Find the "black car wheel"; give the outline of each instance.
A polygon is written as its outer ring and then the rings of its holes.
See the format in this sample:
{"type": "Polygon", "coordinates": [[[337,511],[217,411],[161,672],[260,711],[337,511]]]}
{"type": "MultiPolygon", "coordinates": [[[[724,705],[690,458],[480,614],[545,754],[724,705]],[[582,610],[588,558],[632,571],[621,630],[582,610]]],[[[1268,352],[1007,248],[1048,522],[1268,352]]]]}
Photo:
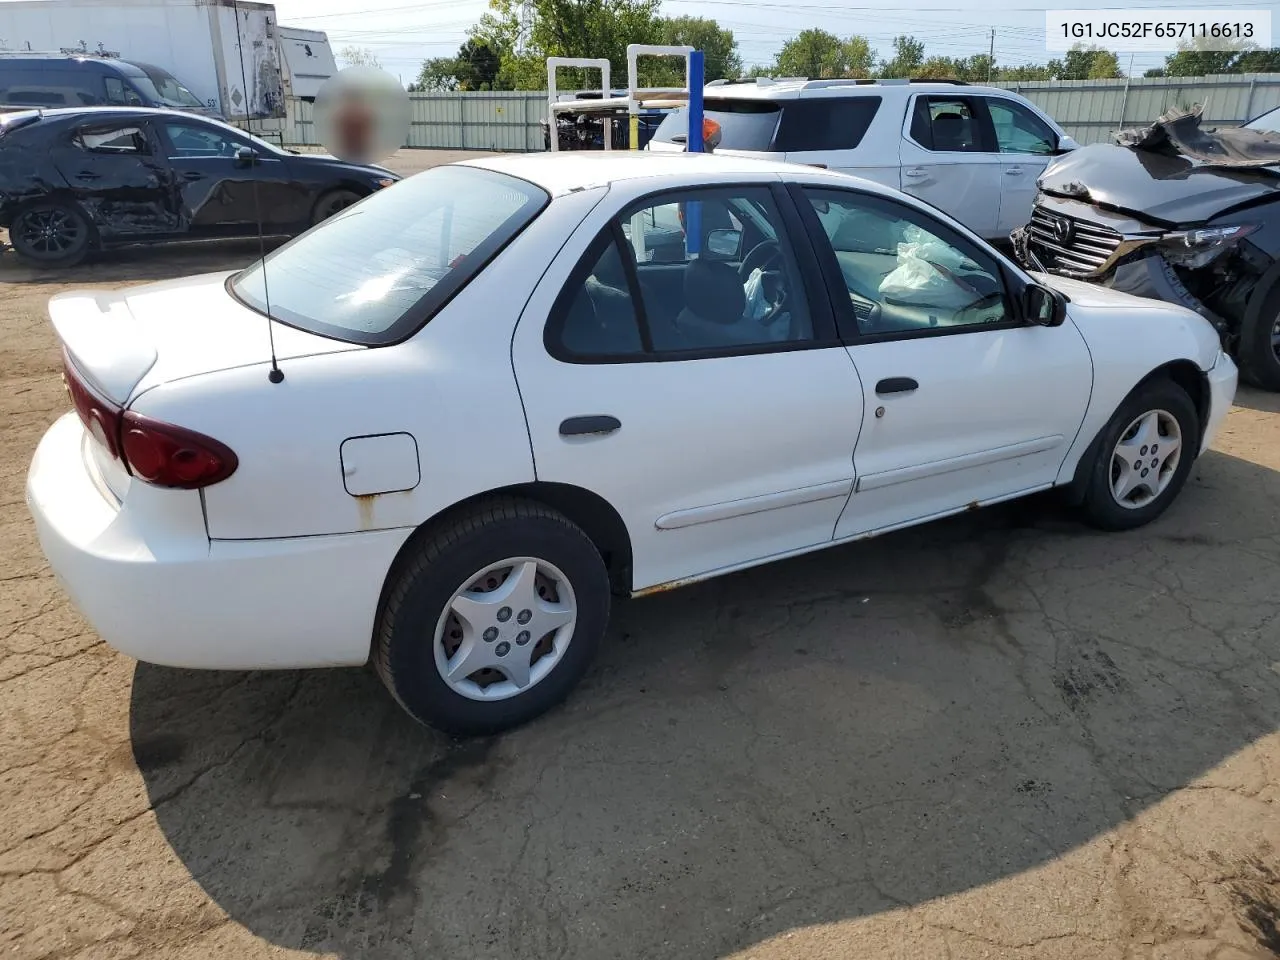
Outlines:
{"type": "Polygon", "coordinates": [[[362,199],[362,195],[353,190],[347,189],[337,189],[328,192],[321,196],[317,202],[313,211],[313,225],[321,222],[362,199]]]}
{"type": "Polygon", "coordinates": [[[89,251],[92,239],[92,228],[86,216],[76,207],[58,202],[37,203],[21,211],[10,226],[10,241],[17,254],[37,266],[57,267],[74,265],[82,260],[89,251]]]}
{"type": "Polygon", "coordinates": [[[1254,310],[1251,304],[1241,325],[1240,337],[1236,350],[1236,358],[1242,379],[1253,385],[1267,390],[1280,392],[1280,284],[1272,286],[1254,310]]]}

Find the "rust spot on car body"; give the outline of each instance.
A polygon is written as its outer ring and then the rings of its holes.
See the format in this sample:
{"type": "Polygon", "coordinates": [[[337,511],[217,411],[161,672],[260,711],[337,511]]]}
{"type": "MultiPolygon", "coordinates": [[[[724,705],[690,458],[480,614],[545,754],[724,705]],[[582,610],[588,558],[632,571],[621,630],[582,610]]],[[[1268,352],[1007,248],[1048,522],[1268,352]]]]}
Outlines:
{"type": "Polygon", "coordinates": [[[981,508],[982,505],[980,501],[975,500],[967,504],[966,511],[975,511],[981,508]]]}
{"type": "Polygon", "coordinates": [[[360,528],[363,532],[374,528],[374,507],[378,494],[355,495],[360,517],[360,528]]]}
{"type": "Polygon", "coordinates": [[[678,579],[661,583],[632,592],[631,596],[636,599],[672,591],[697,582],[706,578],[697,576],[678,579]]]}

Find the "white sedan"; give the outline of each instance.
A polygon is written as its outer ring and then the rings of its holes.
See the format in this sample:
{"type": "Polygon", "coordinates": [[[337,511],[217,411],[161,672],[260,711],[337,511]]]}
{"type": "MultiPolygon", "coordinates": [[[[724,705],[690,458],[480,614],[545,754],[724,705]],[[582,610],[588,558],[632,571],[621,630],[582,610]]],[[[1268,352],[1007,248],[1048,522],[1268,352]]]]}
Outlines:
{"type": "Polygon", "coordinates": [[[1238,375],[1210,324],[1187,309],[1025,272],[953,221],[901,193],[819,169],[718,156],[578,153],[490,159],[436,168],[369,197],[245,270],[108,293],[61,294],[49,305],[75,410],[53,424],[34,455],[26,491],[44,552],[67,591],[105,641],[142,660],[182,667],[244,669],[359,665],[371,660],[397,700],[418,719],[458,733],[493,731],[531,719],[563,698],[585,672],[606,628],[611,593],[636,596],[1060,486],[1092,524],[1119,531],[1149,522],[1169,506],[1230,407],[1238,375]]]}

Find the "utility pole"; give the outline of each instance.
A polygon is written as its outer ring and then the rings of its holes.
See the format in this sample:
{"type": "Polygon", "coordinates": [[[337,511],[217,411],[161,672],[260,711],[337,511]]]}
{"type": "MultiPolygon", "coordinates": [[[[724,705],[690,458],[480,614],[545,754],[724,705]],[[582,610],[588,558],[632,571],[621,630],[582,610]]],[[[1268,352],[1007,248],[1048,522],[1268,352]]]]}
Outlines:
{"type": "Polygon", "coordinates": [[[994,52],[995,28],[991,28],[988,68],[987,75],[987,82],[990,83],[994,64],[994,52]]]}

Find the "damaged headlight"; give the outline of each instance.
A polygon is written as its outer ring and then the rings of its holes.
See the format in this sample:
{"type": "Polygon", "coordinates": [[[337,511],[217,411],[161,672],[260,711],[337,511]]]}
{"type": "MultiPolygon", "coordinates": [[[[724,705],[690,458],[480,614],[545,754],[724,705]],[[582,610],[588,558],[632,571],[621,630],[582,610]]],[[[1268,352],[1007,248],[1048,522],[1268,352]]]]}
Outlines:
{"type": "Polygon", "coordinates": [[[1194,269],[1205,266],[1223,253],[1239,240],[1259,229],[1256,223],[1227,226],[1200,228],[1166,234],[1160,239],[1161,247],[1166,259],[1176,265],[1194,269]]]}

